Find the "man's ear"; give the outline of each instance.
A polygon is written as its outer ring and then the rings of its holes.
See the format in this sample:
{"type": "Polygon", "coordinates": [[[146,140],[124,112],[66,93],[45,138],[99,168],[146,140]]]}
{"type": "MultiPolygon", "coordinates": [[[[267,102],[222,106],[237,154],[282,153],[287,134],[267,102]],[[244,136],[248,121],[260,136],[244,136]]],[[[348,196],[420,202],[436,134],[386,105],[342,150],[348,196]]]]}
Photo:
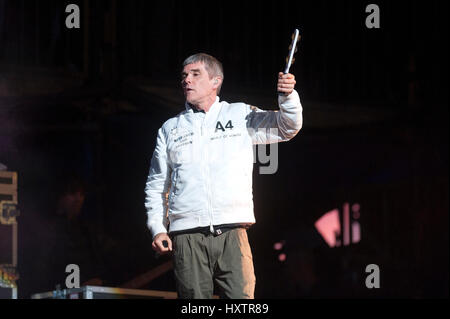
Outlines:
{"type": "Polygon", "coordinates": [[[215,77],[214,82],[213,82],[215,87],[217,88],[221,85],[222,79],[219,77],[215,77]]]}

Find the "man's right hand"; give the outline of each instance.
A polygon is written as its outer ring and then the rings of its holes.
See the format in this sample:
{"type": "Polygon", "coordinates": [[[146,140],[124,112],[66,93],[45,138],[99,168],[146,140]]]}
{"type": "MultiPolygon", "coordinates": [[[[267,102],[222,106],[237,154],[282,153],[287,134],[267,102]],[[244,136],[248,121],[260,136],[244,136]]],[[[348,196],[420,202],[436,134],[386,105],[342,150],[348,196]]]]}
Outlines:
{"type": "Polygon", "coordinates": [[[167,233],[159,233],[154,237],[152,245],[153,250],[162,255],[172,251],[172,242],[170,238],[167,233]],[[166,245],[164,241],[168,243],[166,245]]]}

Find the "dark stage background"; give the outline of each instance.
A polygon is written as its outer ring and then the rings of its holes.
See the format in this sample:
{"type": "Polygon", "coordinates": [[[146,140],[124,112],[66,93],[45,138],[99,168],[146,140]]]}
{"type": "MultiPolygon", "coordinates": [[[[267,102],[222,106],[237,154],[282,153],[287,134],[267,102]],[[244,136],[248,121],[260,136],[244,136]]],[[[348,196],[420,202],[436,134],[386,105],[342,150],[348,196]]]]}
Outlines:
{"type": "MultiPolygon", "coordinates": [[[[151,246],[151,236],[145,225],[144,188],[158,129],[165,120],[183,110],[183,97],[179,87],[180,63],[193,52],[208,52],[224,62],[225,78],[221,98],[230,102],[243,101],[268,109],[277,109],[275,89],[277,73],[282,69],[293,29],[299,26],[302,36],[296,63],[290,71],[295,74],[304,110],[304,127],[296,138],[279,146],[279,169],[275,175],[259,175],[257,163],[254,170],[254,198],[257,223],[249,232],[257,277],[256,298],[419,298],[448,297],[448,1],[374,1],[381,9],[381,29],[369,29],[365,27],[367,1],[213,2],[189,1],[66,1],[0,0],[0,162],[19,174],[19,298],[29,298],[31,294],[53,290],[56,284],[64,285],[65,265],[78,262],[83,280],[100,277],[104,286],[116,287],[168,261],[168,257],[155,258],[151,246]],[[326,212],[343,207],[344,203],[359,204],[360,242],[343,247],[329,247],[313,225],[326,212]],[[65,7],[70,3],[78,4],[81,10],[81,29],[67,29],[65,7]],[[381,275],[381,289],[366,289],[366,265],[378,264],[381,275]],[[281,251],[273,250],[276,242],[285,243],[281,251]],[[80,211],[82,215],[70,220],[64,217],[80,211]],[[284,252],[286,261],[277,259],[284,252]]],[[[176,290],[171,270],[151,281],[140,284],[139,289],[176,290]]]]}

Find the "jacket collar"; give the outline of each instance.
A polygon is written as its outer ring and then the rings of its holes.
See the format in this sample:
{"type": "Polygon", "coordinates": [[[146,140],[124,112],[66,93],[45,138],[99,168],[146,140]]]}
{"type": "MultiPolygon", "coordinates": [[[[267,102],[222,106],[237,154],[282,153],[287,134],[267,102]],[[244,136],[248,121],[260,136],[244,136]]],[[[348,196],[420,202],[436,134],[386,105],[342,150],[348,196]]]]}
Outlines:
{"type": "MultiPolygon", "coordinates": [[[[190,113],[196,113],[200,112],[201,113],[206,113],[203,111],[197,110],[196,108],[189,104],[190,103],[185,102],[185,107],[187,112],[190,113]]],[[[216,108],[217,109],[219,107],[220,103],[219,104],[220,99],[217,95],[215,101],[211,107],[208,113],[214,112],[216,108]]]]}

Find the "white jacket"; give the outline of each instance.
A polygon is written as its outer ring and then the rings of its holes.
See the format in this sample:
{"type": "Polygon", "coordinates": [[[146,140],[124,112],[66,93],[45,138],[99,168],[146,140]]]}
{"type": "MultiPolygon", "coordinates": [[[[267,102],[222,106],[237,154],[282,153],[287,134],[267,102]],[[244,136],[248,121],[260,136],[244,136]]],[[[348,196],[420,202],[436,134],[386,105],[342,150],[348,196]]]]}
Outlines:
{"type": "Polygon", "coordinates": [[[157,234],[208,226],[213,230],[213,225],[242,223],[250,224],[255,222],[252,191],[253,151],[253,144],[266,144],[291,140],[302,128],[302,108],[298,93],[294,91],[288,96],[279,96],[280,111],[265,111],[243,103],[234,103],[220,102],[218,97],[208,112],[195,112],[187,103],[185,111],[165,122],[158,132],[156,147],[151,162],[150,170],[145,190],[146,195],[145,204],[148,217],[147,224],[153,236],[157,234]]]}

